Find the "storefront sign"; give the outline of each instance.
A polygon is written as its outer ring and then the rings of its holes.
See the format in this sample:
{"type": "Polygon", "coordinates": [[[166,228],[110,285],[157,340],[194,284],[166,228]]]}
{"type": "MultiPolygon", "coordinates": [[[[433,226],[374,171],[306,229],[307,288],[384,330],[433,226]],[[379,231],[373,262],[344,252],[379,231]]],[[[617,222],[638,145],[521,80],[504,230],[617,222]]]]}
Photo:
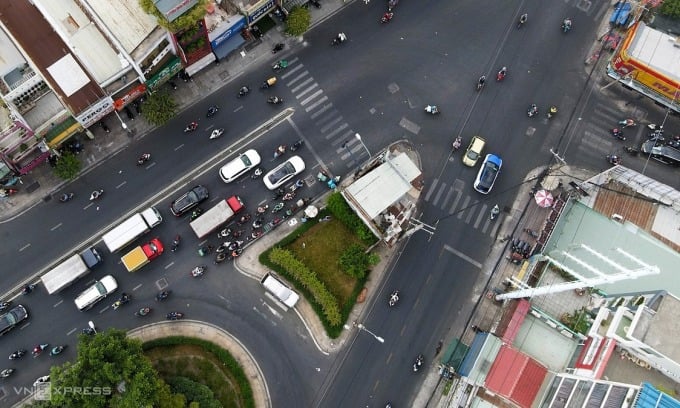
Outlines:
{"type": "Polygon", "coordinates": [[[141,84],[129,90],[123,97],[119,98],[114,101],[114,105],[115,109],[119,111],[123,109],[127,105],[145,93],[147,88],[145,84],[141,84]]]}
{"type": "Polygon", "coordinates": [[[246,24],[246,20],[244,16],[229,28],[218,36],[213,40],[211,41],[211,45],[213,49],[218,48],[223,43],[234,35],[236,34],[238,35],[246,24]]]}
{"type": "Polygon", "coordinates": [[[248,23],[251,24],[274,7],[274,0],[269,0],[259,8],[257,9],[253,12],[248,14],[248,23]]]}
{"type": "Polygon", "coordinates": [[[98,121],[106,115],[114,110],[114,104],[113,100],[109,97],[101,100],[76,116],[76,120],[84,127],[86,128],[90,126],[98,121]]]}
{"type": "Polygon", "coordinates": [[[175,57],[169,62],[157,73],[149,79],[146,83],[148,90],[154,90],[164,83],[166,79],[172,77],[182,69],[182,65],[179,58],[175,57]]]}

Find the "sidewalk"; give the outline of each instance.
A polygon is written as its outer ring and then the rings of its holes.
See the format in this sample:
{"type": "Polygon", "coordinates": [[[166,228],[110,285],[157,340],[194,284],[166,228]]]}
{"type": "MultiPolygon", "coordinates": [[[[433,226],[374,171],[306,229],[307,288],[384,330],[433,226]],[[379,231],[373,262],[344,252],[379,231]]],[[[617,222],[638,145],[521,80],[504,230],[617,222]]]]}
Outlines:
{"type": "MultiPolygon", "coordinates": [[[[300,43],[299,39],[287,36],[283,33],[284,25],[274,18],[278,22],[276,26],[267,32],[259,39],[246,44],[243,49],[245,56],[236,51],[227,58],[200,71],[188,83],[175,79],[178,89],[170,91],[177,104],[179,112],[204,99],[248,70],[256,70],[292,53],[300,43]],[[273,45],[280,42],[287,44],[285,50],[276,54],[271,53],[273,45]]],[[[126,124],[133,136],[131,138],[112,114],[105,119],[111,131],[106,134],[98,125],[91,128],[95,140],[83,139],[84,150],[79,154],[82,164],[81,177],[110,159],[115,159],[115,154],[129,145],[140,140],[156,128],[137,115],[133,121],[126,120],[126,124]]],[[[52,195],[69,183],[56,177],[50,165],[45,163],[24,176],[18,186],[19,192],[12,196],[0,199],[0,222],[10,220],[19,216],[41,202],[59,198],[52,195]]],[[[321,8],[310,7],[311,21],[311,29],[351,3],[340,0],[325,0],[321,8]]]]}

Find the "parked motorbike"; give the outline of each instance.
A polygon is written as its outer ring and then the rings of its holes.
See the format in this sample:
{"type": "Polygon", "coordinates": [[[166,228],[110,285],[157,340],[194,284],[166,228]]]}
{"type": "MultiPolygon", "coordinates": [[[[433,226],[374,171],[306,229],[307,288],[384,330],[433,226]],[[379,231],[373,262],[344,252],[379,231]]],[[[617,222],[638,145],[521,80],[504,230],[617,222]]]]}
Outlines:
{"type": "Polygon", "coordinates": [[[218,113],[219,109],[219,107],[218,105],[214,105],[209,107],[206,116],[208,118],[210,118],[214,116],[218,113]]]}
{"type": "Polygon", "coordinates": [[[179,312],[170,312],[166,315],[166,319],[169,320],[179,320],[183,318],[183,313],[179,312]]]}
{"type": "Polygon", "coordinates": [[[106,124],[102,121],[100,122],[99,123],[100,127],[106,132],[104,133],[110,133],[110,130],[106,124]]]}
{"type": "Polygon", "coordinates": [[[104,191],[103,189],[99,189],[92,192],[89,199],[90,201],[94,201],[98,199],[103,195],[104,191]]]}
{"type": "Polygon", "coordinates": [[[283,50],[285,46],[283,43],[278,43],[273,47],[272,52],[274,54],[278,52],[283,50]]]}
{"type": "Polygon", "coordinates": [[[65,350],[67,346],[65,345],[60,345],[53,347],[50,351],[50,356],[56,356],[60,354],[65,350]]]}
{"type": "Polygon", "coordinates": [[[142,165],[151,159],[151,154],[149,153],[143,153],[138,159],[137,163],[138,165],[142,165]]]}
{"type": "Polygon", "coordinates": [[[317,0],[309,0],[309,4],[310,2],[315,8],[320,9],[321,7],[321,3],[317,0]]]}
{"type": "Polygon", "coordinates": [[[215,139],[219,137],[224,133],[225,129],[223,128],[219,128],[213,130],[209,138],[211,140],[215,139]]]}
{"type": "Polygon", "coordinates": [[[391,294],[388,300],[388,305],[391,307],[395,306],[399,300],[399,292],[398,290],[394,290],[391,294]]]}

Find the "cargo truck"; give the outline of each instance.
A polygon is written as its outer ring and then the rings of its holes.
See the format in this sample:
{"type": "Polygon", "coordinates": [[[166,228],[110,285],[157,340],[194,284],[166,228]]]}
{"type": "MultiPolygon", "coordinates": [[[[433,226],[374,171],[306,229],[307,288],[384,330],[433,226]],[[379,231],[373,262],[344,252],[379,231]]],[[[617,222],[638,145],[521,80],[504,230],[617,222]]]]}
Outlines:
{"type": "Polygon", "coordinates": [[[119,225],[103,235],[102,239],[105,244],[111,253],[117,252],[162,222],[162,217],[156,208],[151,207],[139,213],[135,214],[119,225]]]}
{"type": "Polygon", "coordinates": [[[149,243],[136,247],[121,258],[121,261],[129,272],[135,272],[163,253],[164,249],[163,245],[158,238],[154,238],[149,243]]]}
{"type": "Polygon", "coordinates": [[[235,215],[237,213],[243,209],[243,203],[240,197],[236,196],[233,196],[221,201],[189,224],[199,239],[202,239],[215,230],[232,219],[235,215]]]}
{"type": "Polygon", "coordinates": [[[53,294],[58,292],[67,287],[83,276],[89,273],[91,268],[101,262],[101,257],[94,247],[90,247],[77,254],[73,255],[62,262],[41,277],[42,282],[49,294],[53,294]]]}

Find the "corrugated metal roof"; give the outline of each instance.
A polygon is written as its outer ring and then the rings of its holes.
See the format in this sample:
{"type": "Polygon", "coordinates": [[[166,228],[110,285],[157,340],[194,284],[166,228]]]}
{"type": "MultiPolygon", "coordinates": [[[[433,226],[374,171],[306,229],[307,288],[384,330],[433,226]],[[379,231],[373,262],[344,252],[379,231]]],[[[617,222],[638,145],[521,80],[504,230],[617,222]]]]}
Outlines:
{"type": "Polygon", "coordinates": [[[503,345],[487,377],[485,387],[490,390],[509,399],[518,405],[525,408],[529,408],[535,399],[547,374],[547,369],[531,358],[517,351],[506,345],[503,345]]]}
{"type": "Polygon", "coordinates": [[[633,405],[634,408],[680,408],[680,402],[676,399],[660,391],[650,384],[651,383],[644,382],[640,391],[633,405]]]}
{"type": "Polygon", "coordinates": [[[118,0],[114,1],[106,0],[88,0],[88,3],[118,40],[126,51],[130,53],[144,41],[153,31],[157,26],[155,18],[142,10],[138,0],[118,0]]]}

